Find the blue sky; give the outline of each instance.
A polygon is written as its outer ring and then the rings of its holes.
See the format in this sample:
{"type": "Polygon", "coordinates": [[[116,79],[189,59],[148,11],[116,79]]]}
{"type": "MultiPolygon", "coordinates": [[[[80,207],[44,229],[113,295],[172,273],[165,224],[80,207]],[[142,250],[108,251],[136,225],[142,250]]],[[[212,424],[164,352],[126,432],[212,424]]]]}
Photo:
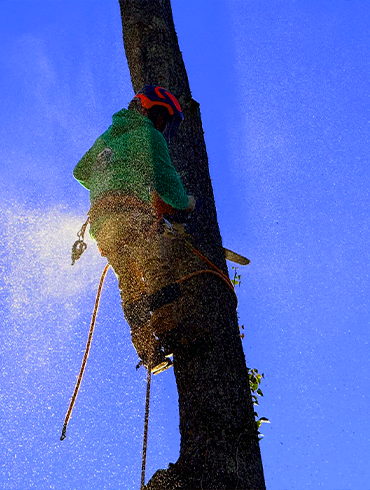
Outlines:
{"type": "MultiPolygon", "coordinates": [[[[370,490],[369,381],[369,197],[370,180],[368,148],[370,120],[368,83],[370,59],[368,32],[370,4],[363,0],[220,0],[212,3],[201,0],[172,0],[174,18],[194,98],[200,103],[223,244],[251,258],[251,265],[239,269],[243,281],[238,290],[240,323],[245,325],[244,348],[248,365],[266,373],[259,413],[272,421],[263,426],[262,456],[268,490],[370,490]]],[[[0,24],[0,84],[3,104],[0,113],[0,232],[3,245],[0,255],[1,278],[0,389],[0,486],[3,490],[139,489],[146,372],[134,370],[136,358],[121,311],[116,279],[110,270],[105,284],[90,358],[65,441],[59,441],[62,424],[82,358],[97,286],[105,263],[91,240],[84,256],[72,269],[69,251],[88,208],[88,194],[72,177],[73,166],[110,123],[112,114],[128,104],[133,95],[122,42],[119,6],[116,0],[71,1],[63,0],[3,0],[0,24]]],[[[150,421],[147,477],[177,459],[179,448],[177,401],[173,371],[154,378],[150,421]]]]}

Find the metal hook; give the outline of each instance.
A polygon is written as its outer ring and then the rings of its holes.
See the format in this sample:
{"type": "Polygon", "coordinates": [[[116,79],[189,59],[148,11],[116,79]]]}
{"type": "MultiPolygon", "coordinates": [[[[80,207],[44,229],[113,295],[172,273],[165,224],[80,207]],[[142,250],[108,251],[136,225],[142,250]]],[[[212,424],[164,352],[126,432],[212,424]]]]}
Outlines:
{"type": "Polygon", "coordinates": [[[87,244],[81,239],[78,239],[74,244],[72,248],[72,252],[71,256],[72,260],[72,265],[71,263],[72,267],[76,261],[80,258],[83,253],[87,248],[87,244]]]}

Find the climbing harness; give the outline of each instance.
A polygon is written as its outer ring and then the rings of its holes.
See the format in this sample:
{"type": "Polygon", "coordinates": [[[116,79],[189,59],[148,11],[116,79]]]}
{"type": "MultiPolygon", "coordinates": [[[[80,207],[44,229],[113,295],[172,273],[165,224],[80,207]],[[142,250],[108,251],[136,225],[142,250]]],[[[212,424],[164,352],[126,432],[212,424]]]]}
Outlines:
{"type": "Polygon", "coordinates": [[[86,222],[83,224],[81,228],[77,234],[78,240],[73,244],[72,248],[72,252],[71,256],[72,260],[72,265],[71,263],[72,267],[76,261],[80,258],[83,253],[87,248],[87,244],[84,241],[84,236],[87,226],[89,222],[90,218],[87,218],[86,222]]]}

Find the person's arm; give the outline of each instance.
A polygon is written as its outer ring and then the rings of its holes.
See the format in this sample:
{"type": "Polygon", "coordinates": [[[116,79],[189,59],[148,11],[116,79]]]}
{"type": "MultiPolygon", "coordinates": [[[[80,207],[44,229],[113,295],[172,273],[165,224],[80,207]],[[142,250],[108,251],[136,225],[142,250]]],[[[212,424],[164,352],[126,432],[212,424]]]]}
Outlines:
{"type": "Polygon", "coordinates": [[[105,147],[104,143],[99,137],[91,148],[82,158],[77,164],[74,169],[73,174],[77,181],[86,188],[90,190],[90,183],[91,173],[97,156],[105,147]]]}
{"type": "Polygon", "coordinates": [[[167,146],[163,137],[159,134],[160,138],[157,138],[153,145],[153,160],[154,180],[155,190],[163,201],[176,209],[183,210],[187,210],[189,207],[189,213],[193,208],[193,199],[195,206],[195,201],[193,197],[189,198],[178,174],[171,162],[167,146]]]}

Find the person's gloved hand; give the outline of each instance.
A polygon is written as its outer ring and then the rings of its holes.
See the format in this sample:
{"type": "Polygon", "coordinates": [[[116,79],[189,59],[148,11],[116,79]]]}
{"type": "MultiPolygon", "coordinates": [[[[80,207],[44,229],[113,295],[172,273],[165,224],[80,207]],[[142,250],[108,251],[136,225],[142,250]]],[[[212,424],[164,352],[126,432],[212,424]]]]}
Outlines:
{"type": "Polygon", "coordinates": [[[196,205],[196,201],[193,195],[188,195],[188,205],[185,209],[185,211],[189,214],[194,210],[196,205]]]}

